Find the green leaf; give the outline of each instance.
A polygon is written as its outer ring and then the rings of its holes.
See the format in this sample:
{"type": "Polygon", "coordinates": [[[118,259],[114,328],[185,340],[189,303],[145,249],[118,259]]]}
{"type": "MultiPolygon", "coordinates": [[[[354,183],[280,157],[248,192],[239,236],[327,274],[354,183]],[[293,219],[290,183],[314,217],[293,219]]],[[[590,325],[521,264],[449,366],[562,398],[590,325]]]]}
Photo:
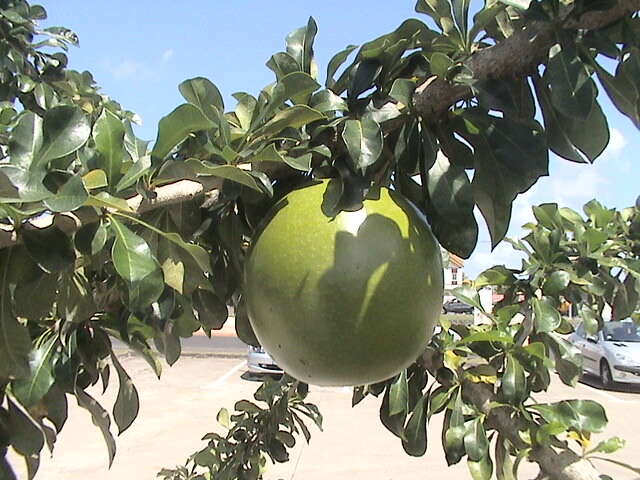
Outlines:
{"type": "Polygon", "coordinates": [[[429,397],[429,390],[420,399],[414,407],[405,427],[402,442],[403,448],[408,455],[416,457],[423,456],[427,448],[427,409],[429,397]]]}
{"type": "Polygon", "coordinates": [[[66,156],[74,152],[84,145],[90,137],[91,131],[91,127],[88,119],[80,108],[73,106],[63,105],[52,108],[45,113],[42,126],[43,130],[42,146],[38,152],[37,166],[45,166],[49,161],[66,156]]]}
{"type": "MultiPolygon", "coordinates": [[[[13,395],[7,392],[6,396],[8,405],[8,426],[11,433],[11,446],[19,453],[26,458],[33,456],[37,458],[44,445],[44,436],[40,426],[27,409],[19,403],[13,395]]],[[[28,478],[33,478],[30,474],[28,478]]]]}
{"type": "Polygon", "coordinates": [[[401,78],[399,78],[394,81],[389,95],[398,102],[404,106],[409,107],[413,105],[413,95],[416,87],[416,83],[413,80],[401,78]]]}
{"type": "Polygon", "coordinates": [[[262,190],[255,178],[246,171],[231,165],[211,165],[205,164],[195,159],[189,159],[186,163],[196,174],[204,176],[213,176],[226,179],[240,184],[262,193],[262,190]]]}
{"type": "Polygon", "coordinates": [[[52,357],[58,345],[58,338],[54,335],[50,335],[52,336],[30,352],[29,361],[30,373],[28,377],[22,378],[13,382],[12,389],[13,393],[25,407],[30,408],[40,401],[47,393],[54,382],[52,357]]]}
{"type": "Polygon", "coordinates": [[[551,88],[550,102],[566,117],[584,120],[588,117],[593,105],[595,96],[595,87],[585,66],[576,50],[574,38],[562,38],[550,48],[548,61],[544,76],[551,88]]]}
{"type": "Polygon", "coordinates": [[[550,423],[560,423],[579,432],[599,433],[604,429],[608,422],[606,414],[602,406],[596,402],[591,400],[567,400],[550,404],[538,404],[528,407],[540,413],[545,420],[550,423]]]}
{"type": "Polygon", "coordinates": [[[216,417],[217,422],[222,426],[227,429],[231,428],[231,426],[229,412],[226,408],[221,408],[223,409],[220,409],[216,417]]]}
{"type": "Polygon", "coordinates": [[[141,281],[147,276],[160,269],[158,262],[154,256],[145,240],[133,232],[127,227],[112,216],[110,218],[112,231],[115,235],[115,241],[112,248],[112,257],[115,269],[121,277],[129,282],[136,282],[141,281]]]}
{"type": "Polygon", "coordinates": [[[30,169],[36,157],[37,152],[39,152],[43,143],[42,118],[30,111],[27,111],[22,114],[17,124],[11,132],[8,150],[11,163],[24,169],[30,169]]]}
{"type": "Polygon", "coordinates": [[[428,173],[427,189],[431,203],[437,214],[437,218],[432,220],[432,229],[441,244],[464,258],[468,258],[477,243],[478,233],[478,226],[473,212],[475,204],[471,184],[464,168],[451,164],[448,158],[440,153],[428,173]]]}
{"type": "Polygon", "coordinates": [[[293,157],[285,156],[283,160],[286,164],[295,169],[302,171],[307,172],[311,171],[311,162],[313,157],[311,153],[306,154],[299,157],[293,157]]]}
{"type": "Polygon", "coordinates": [[[274,87],[272,92],[271,99],[267,108],[267,113],[280,107],[285,101],[290,99],[297,103],[305,103],[310,95],[321,87],[309,74],[302,72],[294,72],[280,79],[274,87]]]}
{"type": "Polygon", "coordinates": [[[193,132],[214,128],[215,124],[204,115],[200,109],[193,105],[189,104],[183,104],[175,109],[168,115],[161,119],[158,126],[158,134],[151,155],[152,159],[160,160],[165,158],[173,149],[187,138],[193,132]]]}
{"type": "Polygon", "coordinates": [[[272,70],[276,75],[277,81],[289,74],[294,72],[301,71],[301,67],[295,59],[288,53],[284,52],[275,53],[265,65],[272,70]]]}
{"type": "Polygon", "coordinates": [[[95,195],[90,195],[85,205],[100,208],[110,209],[128,212],[132,212],[132,210],[125,199],[116,197],[106,192],[101,192],[95,195]]]}
{"type": "Polygon", "coordinates": [[[463,302],[473,306],[483,312],[484,312],[484,308],[481,306],[479,295],[476,289],[472,287],[468,286],[462,286],[454,289],[451,293],[458,299],[463,302]]]}
{"type": "Polygon", "coordinates": [[[516,280],[514,273],[502,265],[494,266],[480,273],[474,282],[475,289],[479,289],[485,286],[505,286],[512,285],[516,280]]]}
{"type": "Polygon", "coordinates": [[[103,436],[108,451],[109,465],[111,467],[116,451],[116,444],[110,429],[111,421],[108,412],[91,396],[84,391],[80,389],[75,384],[74,391],[78,405],[88,411],[91,416],[93,424],[99,428],[103,436]]]}
{"type": "Polygon", "coordinates": [[[612,437],[607,440],[599,442],[596,446],[588,452],[588,454],[597,453],[604,453],[609,454],[614,453],[619,450],[625,447],[626,441],[618,437],[612,437]]]}
{"type": "Polygon", "coordinates": [[[621,320],[630,317],[634,312],[639,310],[640,294],[640,280],[632,275],[627,273],[626,277],[623,283],[618,286],[614,299],[612,307],[612,320],[621,320]]]}
{"type": "Polygon", "coordinates": [[[526,386],[526,379],[524,369],[518,360],[512,355],[506,355],[505,369],[501,378],[500,391],[507,403],[516,405],[525,400],[528,396],[528,392],[526,386]]]}
{"type": "Polygon", "coordinates": [[[234,97],[238,100],[235,110],[235,113],[240,123],[242,130],[246,131],[250,130],[252,124],[257,112],[259,109],[257,100],[252,96],[244,92],[234,93],[234,97]]]}
{"type": "Polygon", "coordinates": [[[94,130],[93,135],[97,151],[100,152],[102,161],[101,167],[105,171],[109,185],[114,186],[120,178],[123,161],[125,154],[124,144],[125,130],[122,122],[116,116],[105,109],[96,122],[94,126],[94,130]]]}
{"type": "Polygon", "coordinates": [[[478,417],[466,423],[466,430],[464,438],[464,446],[469,459],[476,462],[482,461],[489,453],[489,441],[487,437],[482,418],[478,417]]]}
{"type": "Polygon", "coordinates": [[[383,146],[383,135],[379,125],[369,115],[365,115],[359,120],[347,120],[342,134],[342,138],[346,145],[352,162],[355,168],[363,173],[366,171],[367,167],[375,163],[381,154],[383,146]]]}
{"type": "Polygon", "coordinates": [[[337,71],[344,63],[352,52],[358,48],[356,45],[349,45],[344,49],[333,56],[329,63],[327,68],[326,83],[326,88],[333,88],[335,84],[334,76],[337,71]]]}
{"type": "Polygon", "coordinates": [[[461,339],[458,343],[458,345],[464,345],[475,342],[497,342],[502,343],[506,345],[510,345],[514,343],[514,337],[504,332],[496,330],[491,330],[485,332],[481,331],[479,332],[475,332],[461,339]]]}
{"type": "Polygon", "coordinates": [[[224,112],[224,104],[222,96],[216,86],[209,79],[202,77],[195,77],[184,81],[179,85],[178,89],[187,102],[198,107],[207,118],[213,122],[217,121],[218,115],[213,109],[214,106],[218,112],[224,112]]]}
{"type": "Polygon", "coordinates": [[[108,182],[106,174],[104,170],[98,169],[94,169],[85,174],[82,178],[85,186],[85,189],[90,190],[101,188],[108,186],[108,182]]]}
{"type": "MultiPolygon", "coordinates": [[[[631,119],[637,128],[640,128],[640,106],[638,102],[640,95],[638,88],[631,78],[625,75],[625,69],[620,67],[624,62],[620,64],[615,76],[613,76],[594,61],[593,64],[595,67],[598,78],[612,102],[619,111],[631,119]]],[[[631,57],[626,61],[631,62],[631,57]]]]}
{"type": "Polygon", "coordinates": [[[286,50],[291,56],[301,67],[303,72],[307,73],[315,78],[317,75],[317,68],[314,64],[314,56],[313,45],[317,31],[317,25],[313,17],[310,17],[306,26],[298,29],[290,33],[286,39],[286,50]]]}
{"type": "Polygon", "coordinates": [[[326,118],[322,113],[305,105],[296,105],[279,112],[270,120],[266,124],[256,131],[255,137],[269,137],[274,136],[286,128],[300,128],[312,122],[326,118]]]}
{"type": "Polygon", "coordinates": [[[84,184],[82,177],[74,175],[59,189],[55,195],[50,198],[43,200],[46,207],[55,212],[67,212],[75,210],[82,206],[87,200],[89,196],[84,184]]]}
{"type": "Polygon", "coordinates": [[[7,248],[0,252],[0,280],[1,284],[0,299],[0,379],[9,379],[25,377],[30,374],[29,363],[29,355],[31,348],[31,340],[27,327],[18,321],[11,308],[11,281],[10,283],[12,249],[7,248]]]}
{"type": "Polygon", "coordinates": [[[539,125],[534,121],[523,121],[494,117],[473,109],[467,109],[459,120],[456,129],[474,148],[475,170],[472,186],[475,200],[489,228],[493,248],[504,238],[510,222],[512,202],[518,194],[527,191],[540,177],[548,174],[548,150],[539,125]]]}
{"type": "Polygon", "coordinates": [[[550,274],[546,279],[543,286],[543,292],[547,295],[558,295],[568,287],[570,282],[571,277],[569,273],[563,270],[557,270],[550,274]]]}
{"type": "Polygon", "coordinates": [[[552,230],[558,227],[562,227],[562,223],[557,204],[553,203],[548,203],[535,206],[533,206],[532,209],[534,216],[540,225],[550,230],[552,230]]]}
{"type": "Polygon", "coordinates": [[[550,299],[544,296],[542,299],[534,298],[531,299],[531,303],[533,311],[534,324],[537,332],[551,332],[560,326],[562,318],[560,314],[550,299]]]}
{"type": "Polygon", "coordinates": [[[330,90],[321,90],[313,95],[309,103],[310,107],[322,113],[338,111],[347,111],[348,107],[346,101],[334,93],[330,90]]]}
{"type": "Polygon", "coordinates": [[[442,441],[445,453],[447,464],[450,466],[459,462],[465,454],[464,440],[465,432],[462,397],[460,389],[458,389],[453,405],[452,409],[446,412],[443,427],[442,441]]]}
{"type": "Polygon", "coordinates": [[[493,473],[493,462],[488,454],[479,461],[474,461],[468,458],[467,465],[470,473],[473,480],[490,480],[493,473]]]}
{"type": "Polygon", "coordinates": [[[57,299],[57,306],[58,314],[68,322],[74,322],[79,323],[88,320],[97,310],[89,283],[80,270],[75,272],[66,272],[58,278],[59,283],[59,287],[57,299]]]}
{"type": "Polygon", "coordinates": [[[55,225],[36,230],[22,229],[22,237],[25,246],[31,257],[47,272],[56,272],[61,271],[70,267],[74,264],[76,257],[70,238],[55,225]]]}
{"type": "Polygon", "coordinates": [[[409,396],[406,370],[403,370],[395,381],[390,385],[389,392],[389,411],[390,415],[395,415],[404,412],[406,412],[408,404],[408,394],[409,396]]]}
{"type": "Polygon", "coordinates": [[[139,157],[139,159],[128,168],[117,184],[115,190],[116,192],[120,192],[136,183],[139,179],[149,171],[151,167],[151,156],[146,155],[139,157]]]}
{"type": "Polygon", "coordinates": [[[207,329],[218,330],[222,328],[228,317],[228,310],[226,304],[219,297],[209,290],[197,289],[193,295],[193,305],[198,315],[198,318],[202,326],[207,329]]]}
{"type": "Polygon", "coordinates": [[[113,407],[113,417],[118,428],[118,435],[122,434],[133,422],[137,416],[139,411],[139,399],[137,390],[130,377],[119,362],[115,353],[111,350],[111,358],[118,375],[119,383],[119,387],[117,397],[113,407]]]}
{"type": "Polygon", "coordinates": [[[565,116],[551,103],[550,92],[543,80],[533,78],[537,96],[541,106],[549,148],[558,155],[568,160],[580,163],[592,163],[605,149],[609,141],[609,130],[607,120],[598,102],[594,101],[591,109],[586,119],[581,120],[565,116]]]}

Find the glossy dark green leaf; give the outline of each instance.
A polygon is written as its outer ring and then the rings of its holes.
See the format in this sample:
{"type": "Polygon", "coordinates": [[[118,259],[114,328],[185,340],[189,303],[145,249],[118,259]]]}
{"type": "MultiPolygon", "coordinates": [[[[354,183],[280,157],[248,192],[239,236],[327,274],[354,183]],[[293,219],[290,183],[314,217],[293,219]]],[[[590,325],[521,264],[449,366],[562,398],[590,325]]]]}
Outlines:
{"type": "MultiPolygon", "coordinates": [[[[625,69],[620,67],[614,76],[601,67],[596,63],[596,73],[601,84],[612,102],[620,112],[630,118],[637,128],[640,128],[640,107],[639,103],[640,95],[637,84],[633,82],[633,79],[625,75],[625,69]]],[[[633,61],[631,58],[626,61],[633,61]]]]}
{"type": "Polygon", "coordinates": [[[441,244],[464,258],[468,258],[477,243],[478,233],[478,226],[473,212],[475,205],[471,185],[464,168],[452,164],[444,154],[438,154],[433,165],[428,172],[428,179],[427,188],[431,204],[437,213],[437,218],[432,218],[432,229],[441,244]]]}
{"type": "Polygon", "coordinates": [[[330,90],[321,90],[313,95],[310,101],[310,107],[322,113],[338,111],[344,111],[348,110],[347,103],[340,97],[330,90]]]}
{"type": "Polygon", "coordinates": [[[510,222],[512,202],[518,194],[527,191],[540,177],[548,174],[548,152],[544,137],[536,121],[522,121],[494,117],[475,110],[466,110],[463,117],[457,127],[458,132],[474,147],[475,167],[476,171],[472,183],[474,198],[488,226],[493,248],[499,243],[506,233],[510,222]]]}
{"type": "Polygon", "coordinates": [[[7,398],[9,419],[8,417],[8,425],[10,433],[11,445],[17,452],[26,457],[33,455],[37,457],[44,446],[44,438],[43,433],[39,425],[26,408],[20,404],[13,395],[8,394],[7,398]]]}
{"type": "Polygon", "coordinates": [[[295,72],[285,76],[278,81],[274,87],[271,94],[271,99],[267,108],[268,113],[270,108],[275,109],[281,106],[285,101],[290,99],[297,103],[305,103],[311,94],[321,87],[309,74],[302,72],[295,72]]]}
{"type": "Polygon", "coordinates": [[[179,85],[178,89],[187,102],[199,108],[209,120],[216,122],[218,117],[216,112],[211,108],[214,107],[220,112],[224,112],[224,104],[222,96],[216,86],[209,79],[202,77],[195,77],[184,81],[179,85]]]}
{"type": "Polygon", "coordinates": [[[526,388],[526,381],[525,372],[523,367],[515,356],[511,355],[507,355],[505,365],[505,369],[501,378],[500,389],[501,394],[508,403],[517,405],[528,397],[528,392],[526,388]]]}
{"type": "Polygon", "coordinates": [[[550,93],[543,80],[534,80],[537,97],[541,106],[549,148],[558,155],[568,160],[580,163],[593,162],[605,149],[609,141],[609,130],[607,120],[598,102],[594,101],[592,108],[585,119],[581,120],[565,116],[551,103],[550,93]]]}
{"type": "Polygon", "coordinates": [[[327,68],[326,83],[326,88],[333,88],[335,84],[334,76],[337,71],[344,63],[352,52],[358,48],[356,45],[349,45],[344,49],[333,56],[329,63],[327,68]]]}
{"type": "Polygon", "coordinates": [[[106,174],[103,169],[94,169],[83,175],[82,179],[86,190],[90,190],[102,188],[108,186],[108,182],[106,174]]]}
{"type": "Polygon", "coordinates": [[[4,249],[0,254],[0,374],[0,378],[5,379],[20,378],[28,376],[30,372],[29,363],[29,355],[31,348],[31,341],[28,329],[15,317],[11,303],[11,263],[12,249],[4,249]]]}
{"type": "Polygon", "coordinates": [[[562,221],[557,204],[553,203],[547,203],[531,207],[532,211],[539,224],[550,230],[558,227],[562,227],[562,221]]]}
{"type": "Polygon", "coordinates": [[[259,111],[258,103],[255,97],[244,92],[239,92],[234,94],[234,97],[238,102],[235,108],[235,113],[240,123],[241,130],[247,131],[251,128],[254,118],[256,118],[259,111]]]}
{"type": "Polygon", "coordinates": [[[246,345],[261,346],[251,326],[247,312],[245,302],[241,302],[236,306],[235,315],[235,331],[238,336],[246,345]]]}
{"type": "Polygon", "coordinates": [[[31,351],[29,355],[29,362],[30,372],[29,376],[13,382],[12,389],[13,393],[24,406],[28,408],[32,407],[45,396],[54,382],[53,369],[53,355],[59,344],[57,336],[53,335],[44,341],[31,351]]]}
{"type": "Polygon", "coordinates": [[[25,246],[33,259],[47,272],[56,272],[61,271],[72,266],[76,258],[75,252],[68,236],[54,225],[44,228],[35,230],[23,229],[22,236],[25,246]]]}
{"type": "Polygon", "coordinates": [[[566,384],[571,386],[575,386],[582,372],[582,359],[580,350],[565,339],[555,333],[551,333],[543,337],[543,341],[553,354],[556,370],[561,380],[566,384]]]}
{"type": "Polygon", "coordinates": [[[466,430],[464,440],[465,450],[470,460],[478,462],[488,455],[489,443],[482,418],[478,417],[466,424],[466,430]]]}
{"type": "Polygon", "coordinates": [[[115,241],[112,248],[112,257],[114,266],[116,270],[121,277],[129,282],[135,282],[140,281],[161,267],[151,251],[146,241],[112,216],[111,219],[111,229],[115,236],[115,241]]]}
{"type": "Polygon", "coordinates": [[[139,399],[137,390],[130,377],[124,369],[115,355],[112,350],[111,358],[118,375],[119,383],[119,387],[117,397],[113,407],[113,417],[115,422],[118,427],[118,435],[122,434],[133,422],[138,415],[139,407],[139,399]]]}
{"type": "Polygon", "coordinates": [[[482,331],[471,333],[470,335],[466,336],[459,341],[457,345],[463,345],[475,342],[498,342],[507,345],[513,344],[514,340],[513,336],[501,331],[495,330],[489,331],[482,331]]]}
{"type": "Polygon", "coordinates": [[[106,173],[109,185],[114,186],[120,178],[123,161],[125,154],[124,144],[125,128],[121,120],[107,110],[104,110],[94,125],[93,135],[97,151],[101,154],[102,163],[100,166],[106,173]]]}
{"type": "Polygon", "coordinates": [[[43,140],[43,135],[42,126],[43,122],[42,118],[27,110],[20,118],[17,125],[11,132],[9,144],[9,154],[12,164],[27,169],[31,168],[35,158],[42,146],[43,140]]]}
{"type": "Polygon", "coordinates": [[[75,210],[80,207],[85,203],[89,196],[84,184],[81,176],[74,175],[57,191],[55,195],[45,200],[44,201],[45,206],[52,211],[57,212],[67,212],[75,210]]]}
{"type": "Polygon", "coordinates": [[[313,45],[317,31],[317,25],[313,17],[310,17],[306,26],[293,31],[286,37],[286,48],[287,52],[300,66],[303,72],[310,74],[314,79],[317,75],[317,67],[315,66],[313,45]]]}
{"type": "Polygon", "coordinates": [[[563,270],[558,270],[551,273],[546,279],[544,283],[543,290],[546,295],[557,295],[567,288],[570,282],[570,274],[563,270]]]}
{"type": "Polygon", "coordinates": [[[628,273],[623,283],[619,285],[613,301],[612,310],[612,320],[621,320],[630,317],[634,312],[639,310],[640,294],[640,280],[628,273]]]}
{"type": "Polygon", "coordinates": [[[506,116],[519,118],[525,120],[533,118],[535,114],[535,103],[531,89],[527,80],[507,80],[491,79],[478,82],[474,86],[481,105],[487,109],[501,111],[506,116]]]}
{"type": "Polygon", "coordinates": [[[80,271],[75,272],[66,272],[59,277],[59,287],[57,299],[57,306],[58,314],[67,321],[79,323],[88,320],[98,309],[94,301],[93,293],[88,281],[80,271]]]}
{"type": "Polygon", "coordinates": [[[58,284],[60,275],[56,273],[48,274],[36,267],[38,272],[34,277],[30,277],[28,281],[20,281],[16,286],[13,294],[14,298],[14,312],[17,316],[36,321],[50,315],[53,310],[54,304],[57,300],[58,284]],[[34,292],[39,292],[35,296],[34,292]]]}
{"type": "Polygon", "coordinates": [[[116,451],[116,444],[110,429],[111,422],[110,417],[107,411],[90,395],[76,386],[74,386],[74,392],[78,405],[89,412],[91,416],[93,424],[100,429],[108,451],[109,467],[113,462],[116,451]]]}
{"type": "Polygon", "coordinates": [[[498,434],[495,447],[496,476],[498,480],[517,480],[514,472],[514,468],[509,449],[510,443],[505,439],[503,434],[498,434]]]}
{"type": "Polygon", "coordinates": [[[492,476],[493,472],[493,464],[492,460],[488,454],[479,461],[474,461],[468,458],[467,464],[469,472],[473,480],[490,480],[492,476]]]}
{"type": "Polygon", "coordinates": [[[108,232],[107,228],[103,222],[97,222],[84,225],[75,233],[74,240],[75,248],[82,253],[89,255],[95,255],[104,248],[107,238],[108,232]]]}
{"type": "Polygon", "coordinates": [[[313,157],[311,153],[307,153],[298,157],[291,157],[287,156],[283,159],[286,164],[295,169],[302,171],[307,172],[311,171],[311,162],[313,157]]]}
{"type": "Polygon", "coordinates": [[[47,111],[44,117],[42,126],[43,130],[42,144],[38,154],[37,165],[45,165],[50,161],[67,155],[74,152],[84,145],[89,138],[91,133],[91,129],[89,120],[80,108],[74,106],[62,105],[53,108],[47,111]]]}
{"type": "Polygon", "coordinates": [[[276,75],[277,81],[289,74],[295,72],[303,70],[297,61],[297,60],[288,53],[284,52],[275,53],[265,65],[272,70],[276,75]]]}
{"type": "Polygon", "coordinates": [[[175,109],[168,115],[161,119],[158,126],[158,134],[150,157],[160,160],[163,159],[178,145],[186,139],[188,135],[194,132],[210,129],[214,127],[214,122],[206,117],[201,110],[191,104],[183,104],[175,109]]]}
{"type": "Polygon", "coordinates": [[[359,97],[363,93],[375,86],[375,83],[383,69],[383,65],[376,59],[367,59],[357,62],[349,72],[350,81],[347,91],[348,98],[351,100],[359,97]]]}
{"type": "Polygon", "coordinates": [[[200,322],[204,328],[209,329],[218,330],[222,328],[228,317],[228,310],[226,305],[219,297],[209,290],[197,289],[193,295],[193,304],[198,316],[200,322]]]}
{"type": "Polygon", "coordinates": [[[419,399],[410,416],[404,429],[404,433],[402,441],[403,448],[408,455],[416,457],[423,456],[427,448],[427,409],[429,397],[429,391],[419,399]]]}
{"type": "Polygon", "coordinates": [[[566,117],[584,120],[588,117],[594,102],[595,94],[595,87],[583,62],[577,53],[573,38],[563,38],[550,48],[548,61],[544,76],[551,88],[550,97],[552,105],[560,111],[566,117]]]}
{"type": "Polygon", "coordinates": [[[461,392],[458,390],[452,409],[446,412],[443,427],[442,441],[445,453],[447,464],[452,465],[458,463],[463,457],[465,453],[464,439],[465,435],[465,430],[461,392]]]}
{"type": "Polygon", "coordinates": [[[535,329],[539,332],[551,332],[560,326],[561,320],[561,316],[550,299],[546,297],[542,297],[541,299],[535,298],[531,299],[535,329]]]}
{"type": "Polygon", "coordinates": [[[158,268],[143,278],[129,283],[128,287],[129,297],[129,306],[131,310],[136,311],[144,310],[159,299],[163,292],[165,287],[165,283],[162,269],[158,268]]]}
{"type": "Polygon", "coordinates": [[[379,125],[369,116],[366,115],[359,120],[347,120],[342,134],[342,138],[348,150],[352,163],[355,168],[363,173],[370,165],[374,164],[382,153],[383,143],[383,135],[379,125]]]}
{"type": "Polygon", "coordinates": [[[276,135],[286,128],[300,128],[312,122],[326,118],[322,113],[305,105],[296,105],[279,112],[261,128],[256,132],[256,136],[265,137],[270,137],[276,135]]]}
{"type": "Polygon", "coordinates": [[[605,411],[600,404],[592,400],[566,400],[557,403],[532,405],[530,408],[540,413],[545,420],[550,423],[555,422],[565,425],[579,432],[599,433],[607,426],[608,420],[605,411]]]}

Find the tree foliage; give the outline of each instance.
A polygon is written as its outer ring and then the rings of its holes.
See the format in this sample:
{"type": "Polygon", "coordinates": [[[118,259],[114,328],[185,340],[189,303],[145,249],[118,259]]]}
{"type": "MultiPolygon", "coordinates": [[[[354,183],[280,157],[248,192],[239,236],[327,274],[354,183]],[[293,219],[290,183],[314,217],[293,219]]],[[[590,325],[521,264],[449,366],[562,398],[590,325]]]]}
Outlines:
{"type": "MultiPolygon", "coordinates": [[[[373,186],[388,185],[411,200],[427,217],[440,244],[466,259],[475,247],[479,230],[472,210],[480,208],[495,247],[509,226],[512,201],[548,172],[549,151],[573,162],[592,163],[608,145],[609,129],[597,96],[603,91],[636,126],[640,123],[639,25],[637,0],[560,2],[553,0],[486,2],[471,19],[469,1],[419,0],[415,7],[423,20],[409,19],[392,32],[357,47],[350,46],[330,59],[322,86],[312,47],[319,29],[313,19],[287,36],[285,48],[266,62],[276,80],[256,95],[235,93],[236,106],[228,110],[217,87],[206,78],[191,78],[178,85],[185,102],[161,120],[152,146],[134,135],[136,116],[100,92],[90,73],[68,70],[66,50],[78,41],[74,33],[62,27],[38,28],[46,10],[23,0],[0,0],[0,248],[0,470],[5,478],[15,478],[4,454],[10,446],[24,457],[32,477],[45,444],[51,450],[66,420],[69,397],[89,412],[104,436],[110,460],[116,455],[111,420],[122,433],[135,420],[139,395],[112,349],[112,338],[120,339],[145,358],[159,377],[162,369],[158,354],[171,365],[180,357],[180,338],[223,327],[229,305],[235,306],[237,332],[248,344],[255,341],[242,303],[243,261],[256,228],[276,199],[310,177],[339,179],[334,209],[355,207],[373,186]],[[105,389],[115,368],[120,389],[110,414],[86,390],[99,382],[105,389]],[[530,32],[537,33],[526,53],[516,48],[530,32]]],[[[556,448],[564,449],[571,438],[584,439],[604,426],[605,416],[594,403],[569,401],[536,409],[527,403],[531,393],[547,388],[552,364],[566,383],[574,382],[579,372],[574,353],[559,336],[570,328],[557,310],[561,298],[582,306],[581,315],[592,329],[600,327],[603,304],[611,304],[619,318],[638,310],[638,209],[615,213],[593,202],[586,209],[588,220],[551,204],[538,207],[530,235],[516,247],[526,251],[529,259],[520,272],[497,267],[482,274],[477,285],[501,285],[507,296],[485,327],[444,328],[415,367],[384,384],[356,388],[354,403],[367,394],[383,395],[381,418],[412,456],[425,453],[427,419],[438,412],[445,415],[444,449],[450,464],[467,457],[473,478],[488,478],[493,467],[502,479],[509,459],[533,458],[543,469],[556,448]]],[[[258,478],[262,453],[281,459],[296,428],[308,433],[304,423],[291,424],[292,408],[315,410],[303,401],[303,386],[286,381],[263,398],[269,408],[230,416],[230,438],[211,437],[207,452],[191,460],[215,473],[226,461],[234,463],[229,478],[258,478]],[[284,426],[285,434],[257,429],[256,444],[236,441],[235,432],[267,417],[284,426]]],[[[475,289],[458,291],[464,301],[477,302],[475,289]]]]}

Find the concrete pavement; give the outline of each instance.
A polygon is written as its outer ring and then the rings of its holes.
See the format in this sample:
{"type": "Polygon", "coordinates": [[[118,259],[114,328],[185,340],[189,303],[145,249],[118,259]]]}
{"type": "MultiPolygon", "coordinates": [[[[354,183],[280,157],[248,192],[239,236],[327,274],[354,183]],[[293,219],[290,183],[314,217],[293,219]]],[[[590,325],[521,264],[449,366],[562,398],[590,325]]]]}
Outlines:
{"type": "MultiPolygon", "coordinates": [[[[132,355],[125,355],[121,361],[131,375],[140,395],[141,407],[139,417],[130,429],[117,439],[118,452],[111,470],[107,470],[107,452],[98,429],[93,426],[87,412],[70,404],[69,419],[58,441],[53,459],[43,458],[41,470],[36,478],[47,480],[130,480],[153,479],[160,468],[178,465],[205,443],[199,440],[205,433],[220,429],[215,420],[218,410],[223,407],[231,408],[238,399],[251,397],[259,383],[241,379],[245,366],[244,359],[197,355],[184,357],[172,367],[166,367],[161,381],[157,380],[144,361],[132,355]]],[[[441,417],[434,417],[429,428],[430,439],[427,454],[420,458],[412,458],[405,454],[398,439],[384,429],[378,419],[379,400],[371,398],[354,408],[350,407],[351,393],[349,388],[312,388],[309,400],[317,404],[325,417],[324,433],[311,426],[312,438],[308,446],[302,437],[291,454],[291,462],[270,467],[265,477],[269,480],[346,480],[359,476],[368,480],[410,480],[425,478],[443,480],[470,479],[465,463],[447,468],[440,443],[441,417]]],[[[599,435],[594,441],[616,435],[627,439],[627,448],[614,457],[638,465],[637,453],[640,449],[640,394],[631,392],[612,392],[599,390],[595,385],[581,384],[574,390],[555,380],[549,393],[539,396],[538,401],[555,401],[568,398],[591,398],[606,406],[610,423],[605,435],[599,435]]],[[[638,475],[602,463],[602,470],[618,480],[638,480],[638,475]]],[[[105,395],[95,392],[96,398],[109,410],[115,400],[117,381],[113,383],[105,395]]],[[[536,473],[535,466],[523,465],[521,478],[533,478],[536,473]]]]}

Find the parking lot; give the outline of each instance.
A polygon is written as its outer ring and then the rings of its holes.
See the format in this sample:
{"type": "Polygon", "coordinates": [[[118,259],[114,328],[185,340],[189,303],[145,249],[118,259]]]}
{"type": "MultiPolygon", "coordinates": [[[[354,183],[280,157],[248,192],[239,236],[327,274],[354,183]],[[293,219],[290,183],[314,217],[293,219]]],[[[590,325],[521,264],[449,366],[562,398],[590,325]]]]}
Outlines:
{"type": "MultiPolygon", "coordinates": [[[[93,426],[87,413],[70,403],[69,419],[57,443],[54,459],[44,458],[37,478],[48,480],[78,480],[88,478],[97,480],[152,479],[161,468],[179,464],[204,443],[199,440],[204,434],[217,428],[215,417],[221,407],[231,408],[238,399],[251,397],[259,383],[241,378],[247,366],[241,355],[229,357],[197,354],[183,357],[172,367],[166,367],[161,381],[157,380],[144,361],[132,355],[124,355],[123,364],[132,376],[140,394],[141,408],[139,417],[130,429],[117,439],[118,451],[112,468],[107,470],[107,451],[98,429],[93,426]]],[[[379,400],[369,398],[355,408],[351,408],[351,391],[347,388],[312,388],[309,400],[317,404],[324,415],[324,433],[312,427],[312,440],[307,446],[302,438],[295,448],[288,463],[270,467],[265,477],[269,480],[290,479],[312,480],[364,478],[368,480],[396,480],[430,478],[446,480],[470,478],[464,463],[448,468],[440,444],[441,416],[434,418],[429,427],[430,440],[427,455],[414,459],[405,454],[398,439],[384,429],[378,419],[379,400]]],[[[640,448],[640,390],[605,391],[598,388],[598,381],[588,379],[574,390],[555,380],[549,393],[537,397],[537,401],[557,401],[568,398],[594,399],[604,405],[609,416],[609,429],[595,441],[612,436],[619,436],[627,440],[627,447],[613,457],[637,465],[640,448]]],[[[639,475],[601,463],[601,470],[616,479],[639,479],[639,475]]],[[[106,406],[112,405],[116,392],[110,388],[105,395],[96,397],[106,406]]],[[[536,469],[529,465],[523,465],[521,478],[535,478],[536,469]]]]}

